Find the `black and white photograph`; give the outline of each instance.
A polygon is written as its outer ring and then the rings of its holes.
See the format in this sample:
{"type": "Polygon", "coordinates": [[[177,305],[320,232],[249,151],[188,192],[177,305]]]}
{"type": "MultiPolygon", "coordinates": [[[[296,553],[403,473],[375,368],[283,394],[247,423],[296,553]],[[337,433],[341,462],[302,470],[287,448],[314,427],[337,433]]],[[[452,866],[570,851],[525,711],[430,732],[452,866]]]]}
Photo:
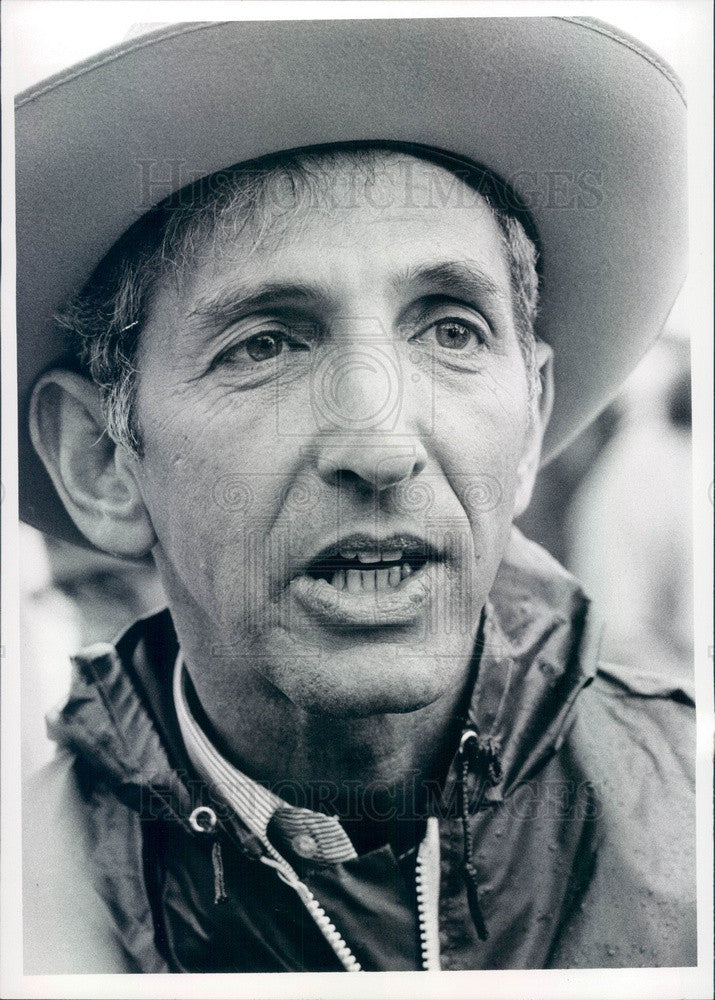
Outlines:
{"type": "Polygon", "coordinates": [[[2,996],[634,998],[706,998],[713,993],[712,840],[712,8],[699,0],[559,3],[204,3],[8,0],[3,9],[3,277],[2,996]]]}

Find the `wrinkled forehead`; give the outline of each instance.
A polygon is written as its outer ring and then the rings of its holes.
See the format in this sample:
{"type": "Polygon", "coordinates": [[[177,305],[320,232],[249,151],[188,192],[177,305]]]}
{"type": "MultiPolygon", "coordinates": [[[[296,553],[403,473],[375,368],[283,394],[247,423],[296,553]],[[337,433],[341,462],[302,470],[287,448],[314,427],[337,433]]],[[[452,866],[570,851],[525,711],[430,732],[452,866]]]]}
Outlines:
{"type": "Polygon", "coordinates": [[[279,248],[289,233],[294,240],[302,230],[318,227],[337,227],[356,217],[365,225],[388,218],[393,221],[419,214],[426,222],[456,217],[472,208],[483,211],[489,204],[465,169],[460,172],[402,151],[367,148],[288,154],[274,158],[268,165],[216,174],[203,184],[197,200],[188,204],[174,229],[184,250],[183,258],[219,254],[222,258],[233,249],[245,253],[246,248],[269,250],[279,248]]]}

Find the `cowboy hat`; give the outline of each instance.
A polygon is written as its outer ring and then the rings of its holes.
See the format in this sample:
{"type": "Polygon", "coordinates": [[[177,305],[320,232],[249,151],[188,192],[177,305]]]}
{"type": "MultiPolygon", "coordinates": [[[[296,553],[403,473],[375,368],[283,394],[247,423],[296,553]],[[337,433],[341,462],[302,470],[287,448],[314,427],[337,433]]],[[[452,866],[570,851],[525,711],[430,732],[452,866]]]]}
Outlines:
{"type": "Polygon", "coordinates": [[[556,397],[544,444],[544,458],[552,457],[607,403],[661,329],[685,275],[687,226],[684,98],[676,76],[658,56],[609,25],[582,18],[443,18],[180,23],[131,39],[22,93],[16,103],[17,320],[20,418],[20,516],[30,524],[66,539],[80,540],[29,440],[27,413],[29,394],[36,378],[68,350],[51,318],[61,303],[87,280],[97,263],[134,221],[189,179],[289,148],[358,141],[415,143],[484,165],[509,184],[529,210],[540,243],[543,292],[536,333],[554,347],[556,397]]]}

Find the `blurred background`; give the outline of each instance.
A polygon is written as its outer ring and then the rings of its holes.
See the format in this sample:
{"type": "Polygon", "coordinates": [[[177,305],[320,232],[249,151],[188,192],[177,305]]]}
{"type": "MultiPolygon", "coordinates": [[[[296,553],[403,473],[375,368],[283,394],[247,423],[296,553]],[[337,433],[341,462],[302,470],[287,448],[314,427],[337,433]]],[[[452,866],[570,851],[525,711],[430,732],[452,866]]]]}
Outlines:
{"type": "MultiPolygon", "coordinates": [[[[663,334],[604,413],[540,474],[533,502],[519,523],[524,533],[542,544],[579,578],[608,624],[603,652],[607,660],[689,678],[693,671],[693,590],[692,571],[690,346],[685,292],[675,305],[663,334]]],[[[111,640],[137,617],[161,606],[164,598],[152,563],[128,564],[47,538],[21,524],[21,659],[22,663],[23,771],[27,774],[51,758],[52,747],[45,735],[44,715],[65,697],[70,678],[69,653],[92,642],[111,640]]],[[[126,36],[141,17],[145,4],[106,2],[56,2],[36,1],[15,5],[10,73],[17,91],[126,36]]],[[[661,53],[688,83],[687,32],[682,30],[683,5],[662,0],[658,17],[648,16],[655,5],[594,3],[586,13],[614,22],[661,53]]]]}

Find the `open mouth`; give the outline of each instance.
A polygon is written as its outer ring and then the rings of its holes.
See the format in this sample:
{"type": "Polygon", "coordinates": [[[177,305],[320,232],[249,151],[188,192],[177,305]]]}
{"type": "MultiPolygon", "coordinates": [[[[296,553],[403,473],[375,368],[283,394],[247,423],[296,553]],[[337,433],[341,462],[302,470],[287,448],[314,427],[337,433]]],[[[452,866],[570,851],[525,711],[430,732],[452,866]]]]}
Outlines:
{"type": "Polygon", "coordinates": [[[355,536],[323,552],[306,567],[305,574],[315,580],[323,580],[337,590],[355,594],[388,591],[398,588],[402,582],[422,569],[432,556],[426,544],[417,539],[393,538],[380,542],[355,536]]]}
{"type": "Polygon", "coordinates": [[[435,570],[445,557],[425,541],[412,535],[394,535],[387,537],[363,534],[353,534],[339,539],[336,544],[323,549],[292,577],[290,591],[305,611],[329,628],[360,628],[411,627],[423,618],[436,584],[435,570]]]}

